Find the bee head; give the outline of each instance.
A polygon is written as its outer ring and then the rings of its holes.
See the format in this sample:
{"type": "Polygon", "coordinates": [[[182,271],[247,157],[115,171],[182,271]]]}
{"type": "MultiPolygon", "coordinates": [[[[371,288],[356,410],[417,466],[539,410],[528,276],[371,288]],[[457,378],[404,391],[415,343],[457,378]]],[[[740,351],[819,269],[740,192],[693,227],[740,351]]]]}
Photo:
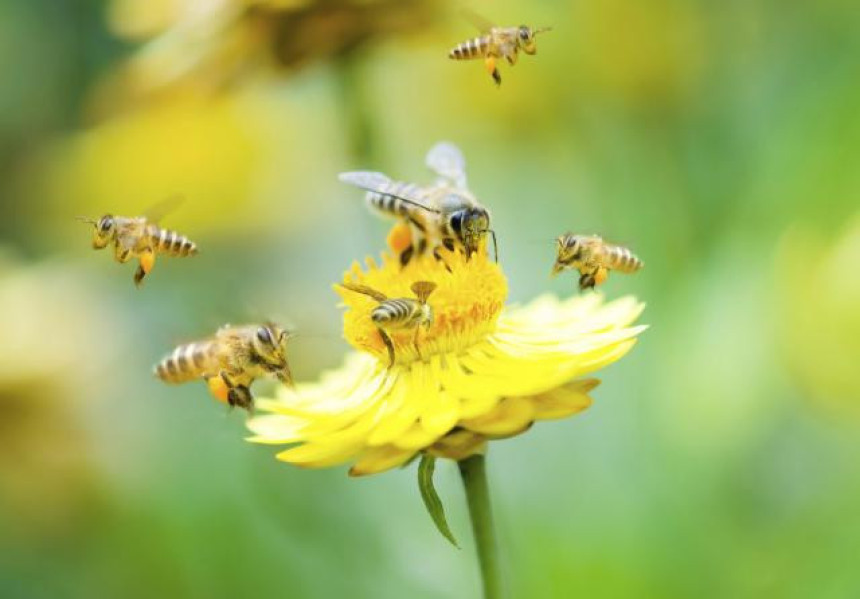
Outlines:
{"type": "Polygon", "coordinates": [[[278,325],[270,322],[260,326],[255,330],[253,344],[256,351],[266,362],[274,365],[285,361],[286,355],[286,342],[289,337],[289,333],[278,325]]]}
{"type": "Polygon", "coordinates": [[[535,38],[537,34],[550,30],[552,28],[546,27],[535,29],[522,24],[518,29],[517,35],[519,44],[520,46],[526,54],[532,55],[536,54],[536,45],[535,38]]]}
{"type": "Polygon", "coordinates": [[[569,267],[582,258],[582,253],[583,247],[579,236],[569,233],[559,236],[556,240],[556,248],[557,252],[556,261],[553,267],[552,277],[559,273],[567,267],[569,267]]]}
{"type": "Polygon", "coordinates": [[[96,221],[88,219],[84,221],[93,224],[93,240],[92,244],[94,249],[101,249],[107,246],[116,234],[116,221],[112,215],[106,214],[96,221]]]}
{"type": "Polygon", "coordinates": [[[470,207],[454,212],[450,217],[450,227],[464,247],[468,256],[477,251],[481,242],[486,236],[491,231],[489,227],[490,223],[490,216],[486,209],[479,207],[470,207]]]}
{"type": "Polygon", "coordinates": [[[275,323],[269,322],[258,327],[254,333],[252,343],[257,356],[266,368],[276,374],[284,383],[293,384],[287,360],[287,342],[291,336],[291,332],[275,323]]]}

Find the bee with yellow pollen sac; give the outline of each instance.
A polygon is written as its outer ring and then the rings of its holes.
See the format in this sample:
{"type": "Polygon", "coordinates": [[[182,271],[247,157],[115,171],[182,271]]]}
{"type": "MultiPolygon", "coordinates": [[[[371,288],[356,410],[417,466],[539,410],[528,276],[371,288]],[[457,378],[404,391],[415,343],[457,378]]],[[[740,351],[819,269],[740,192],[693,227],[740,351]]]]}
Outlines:
{"type": "Polygon", "coordinates": [[[139,265],[133,277],[136,286],[140,288],[144,279],[154,267],[156,255],[179,257],[195,256],[198,252],[197,245],[187,237],[172,230],[164,229],[158,225],[159,220],[181,203],[182,199],[175,196],[153,206],[142,216],[129,217],[106,214],[96,219],[81,216],[77,219],[93,226],[92,248],[98,250],[104,249],[113,243],[114,257],[118,263],[125,263],[134,258],[139,259],[139,265]]]}
{"type": "Polygon", "coordinates": [[[505,306],[508,284],[500,266],[487,257],[486,246],[470,259],[460,252],[447,252],[445,264],[428,255],[417,256],[409,269],[402,269],[394,251],[383,254],[379,262],[369,258],[364,267],[355,262],[335,289],[347,309],[343,317],[343,335],[356,351],[348,355],[342,367],[323,374],[318,382],[298,383],[295,388],[281,387],[275,397],[257,400],[262,413],[248,420],[252,442],[288,446],[276,458],[301,467],[320,468],[351,462],[350,475],[358,476],[378,473],[404,464],[421,455],[462,460],[483,452],[488,440],[510,437],[528,430],[534,421],[563,418],[581,412],[593,402],[588,394],[599,381],[583,377],[625,356],[644,327],[633,325],[644,305],[629,297],[605,304],[597,293],[563,300],[546,294],[523,306],[505,306]],[[435,282],[432,299],[434,319],[422,339],[420,356],[415,348],[412,335],[391,335],[394,361],[368,312],[374,306],[370,298],[350,290],[359,287],[384,290],[392,297],[408,297],[415,282],[435,282]]]}

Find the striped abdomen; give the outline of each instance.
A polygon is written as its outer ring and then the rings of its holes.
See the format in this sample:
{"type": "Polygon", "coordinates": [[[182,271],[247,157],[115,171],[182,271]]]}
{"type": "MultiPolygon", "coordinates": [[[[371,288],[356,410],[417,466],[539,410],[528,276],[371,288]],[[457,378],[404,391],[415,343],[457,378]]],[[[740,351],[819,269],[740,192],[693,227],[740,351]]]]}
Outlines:
{"type": "Polygon", "coordinates": [[[637,271],[643,267],[644,263],[628,249],[622,246],[612,245],[607,244],[604,249],[604,264],[610,269],[625,273],[632,273],[637,271]]]}
{"type": "Polygon", "coordinates": [[[378,326],[382,328],[405,328],[417,325],[421,317],[421,304],[416,300],[403,298],[401,299],[392,299],[381,302],[371,313],[371,319],[378,326]]]}
{"type": "Polygon", "coordinates": [[[410,210],[410,205],[399,198],[402,197],[409,199],[413,199],[417,202],[422,190],[419,186],[412,183],[408,183],[395,181],[391,181],[378,191],[372,191],[367,193],[366,200],[369,206],[384,213],[397,216],[406,216],[410,210]]]}
{"type": "Polygon", "coordinates": [[[486,35],[478,37],[462,42],[449,51],[449,58],[457,60],[467,60],[485,56],[490,44],[490,35],[486,35]]]}
{"type": "Polygon", "coordinates": [[[219,372],[216,343],[211,341],[202,341],[179,346],[169,355],[155,366],[155,374],[162,380],[169,383],[181,383],[201,378],[205,375],[211,376],[219,372]]]}
{"type": "Polygon", "coordinates": [[[158,253],[179,257],[183,257],[197,254],[197,245],[184,236],[179,234],[175,231],[160,228],[154,225],[149,225],[148,234],[152,242],[154,250],[158,253]]]}

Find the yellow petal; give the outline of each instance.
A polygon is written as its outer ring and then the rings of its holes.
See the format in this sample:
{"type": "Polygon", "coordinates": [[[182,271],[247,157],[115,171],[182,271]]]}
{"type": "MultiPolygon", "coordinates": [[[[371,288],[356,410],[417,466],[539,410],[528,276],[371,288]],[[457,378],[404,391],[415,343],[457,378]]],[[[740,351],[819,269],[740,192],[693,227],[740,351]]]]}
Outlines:
{"type": "Polygon", "coordinates": [[[246,425],[255,435],[247,438],[252,442],[266,444],[284,444],[296,442],[303,439],[303,432],[308,426],[308,420],[290,417],[277,414],[255,416],[247,420],[246,425]]]}
{"type": "Polygon", "coordinates": [[[595,379],[589,379],[558,388],[530,398],[535,408],[534,419],[539,420],[544,420],[564,418],[582,411],[589,407],[593,401],[587,393],[600,382],[595,379]]]}
{"type": "Polygon", "coordinates": [[[500,437],[509,436],[521,432],[530,426],[534,418],[536,408],[528,398],[506,398],[491,412],[483,416],[474,419],[461,421],[460,425],[471,431],[490,437],[500,437]]]}
{"type": "Polygon", "coordinates": [[[379,473],[399,466],[405,463],[415,455],[416,451],[400,449],[389,445],[388,446],[376,447],[365,450],[350,470],[349,475],[355,477],[379,473]]]}
{"type": "Polygon", "coordinates": [[[437,355],[432,357],[427,372],[429,384],[426,388],[430,394],[420,417],[420,423],[427,432],[438,437],[452,429],[459,418],[459,401],[457,397],[447,391],[439,389],[439,385],[441,369],[440,362],[441,358],[437,355]]]}
{"type": "Polygon", "coordinates": [[[393,441],[393,445],[401,449],[405,449],[416,450],[427,446],[431,444],[435,441],[440,438],[440,435],[429,432],[419,424],[415,423],[412,427],[393,441]]]}
{"type": "Polygon", "coordinates": [[[362,446],[360,442],[345,445],[331,444],[306,444],[285,450],[275,455],[277,459],[303,467],[321,468],[336,465],[347,461],[352,458],[361,450],[362,446]]]}
{"type": "Polygon", "coordinates": [[[410,396],[415,385],[414,364],[413,369],[401,374],[386,400],[385,411],[386,416],[369,435],[367,441],[369,446],[379,446],[389,444],[412,427],[419,417],[419,406],[410,396]]]}

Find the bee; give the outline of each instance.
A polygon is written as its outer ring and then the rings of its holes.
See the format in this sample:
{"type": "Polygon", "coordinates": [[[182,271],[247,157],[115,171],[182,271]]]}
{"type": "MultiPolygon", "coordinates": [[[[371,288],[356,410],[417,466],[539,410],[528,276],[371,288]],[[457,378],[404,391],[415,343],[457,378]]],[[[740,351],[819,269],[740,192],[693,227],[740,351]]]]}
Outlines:
{"type": "Polygon", "coordinates": [[[213,395],[231,406],[238,406],[249,411],[253,409],[253,398],[249,388],[255,379],[271,374],[290,387],[294,384],[287,357],[287,341],[293,336],[289,331],[274,323],[269,322],[261,325],[223,326],[210,338],[178,346],[155,366],[154,374],[164,382],[178,384],[201,378],[205,380],[213,395]]]}
{"type": "Polygon", "coordinates": [[[557,238],[557,254],[555,263],[552,270],[552,277],[566,269],[576,269],[580,272],[579,285],[580,290],[589,289],[601,284],[607,279],[610,269],[625,273],[633,273],[644,267],[644,263],[626,247],[605,242],[602,238],[596,235],[589,236],[567,233],[557,238]]]}
{"type": "Polygon", "coordinates": [[[439,176],[433,185],[425,187],[410,183],[393,180],[381,173],[370,171],[357,171],[341,173],[338,179],[367,191],[366,202],[371,209],[384,215],[396,218],[407,224],[411,232],[411,242],[399,255],[401,266],[406,266],[413,256],[422,254],[429,249],[436,259],[445,262],[438,250],[443,246],[450,251],[461,250],[469,257],[479,250],[488,233],[492,235],[496,261],[498,261],[495,233],[490,227],[491,221],[489,212],[468,189],[465,171],[465,160],[460,150],[452,143],[442,142],[432,147],[426,157],[426,166],[439,176]]]}
{"type": "Polygon", "coordinates": [[[484,33],[479,36],[462,42],[450,50],[448,55],[451,60],[469,60],[483,57],[487,72],[491,75],[497,86],[501,84],[501,77],[496,63],[498,59],[505,58],[511,66],[516,64],[520,50],[530,55],[536,54],[536,35],[551,30],[550,27],[533,28],[525,25],[506,27],[497,27],[475,14],[466,11],[466,15],[484,33]]]}
{"type": "Polygon", "coordinates": [[[370,312],[370,318],[379,331],[380,336],[388,351],[389,357],[389,368],[395,364],[395,349],[388,332],[415,329],[413,343],[417,354],[422,360],[418,339],[421,325],[427,329],[431,327],[434,321],[432,308],[427,302],[429,296],[436,289],[436,283],[424,281],[417,281],[410,288],[417,298],[399,298],[391,299],[381,292],[364,285],[345,283],[340,285],[346,289],[369,296],[380,303],[370,312]]]}
{"type": "Polygon", "coordinates": [[[98,250],[104,249],[113,242],[115,260],[123,264],[132,258],[139,258],[139,264],[133,278],[135,285],[140,287],[144,278],[153,268],[157,254],[179,257],[193,256],[198,253],[197,245],[186,237],[174,231],[159,227],[157,223],[161,217],[174,208],[179,199],[171,198],[147,211],[146,216],[132,217],[115,216],[111,214],[106,214],[97,220],[84,217],[77,218],[93,226],[92,248],[98,250]]]}

